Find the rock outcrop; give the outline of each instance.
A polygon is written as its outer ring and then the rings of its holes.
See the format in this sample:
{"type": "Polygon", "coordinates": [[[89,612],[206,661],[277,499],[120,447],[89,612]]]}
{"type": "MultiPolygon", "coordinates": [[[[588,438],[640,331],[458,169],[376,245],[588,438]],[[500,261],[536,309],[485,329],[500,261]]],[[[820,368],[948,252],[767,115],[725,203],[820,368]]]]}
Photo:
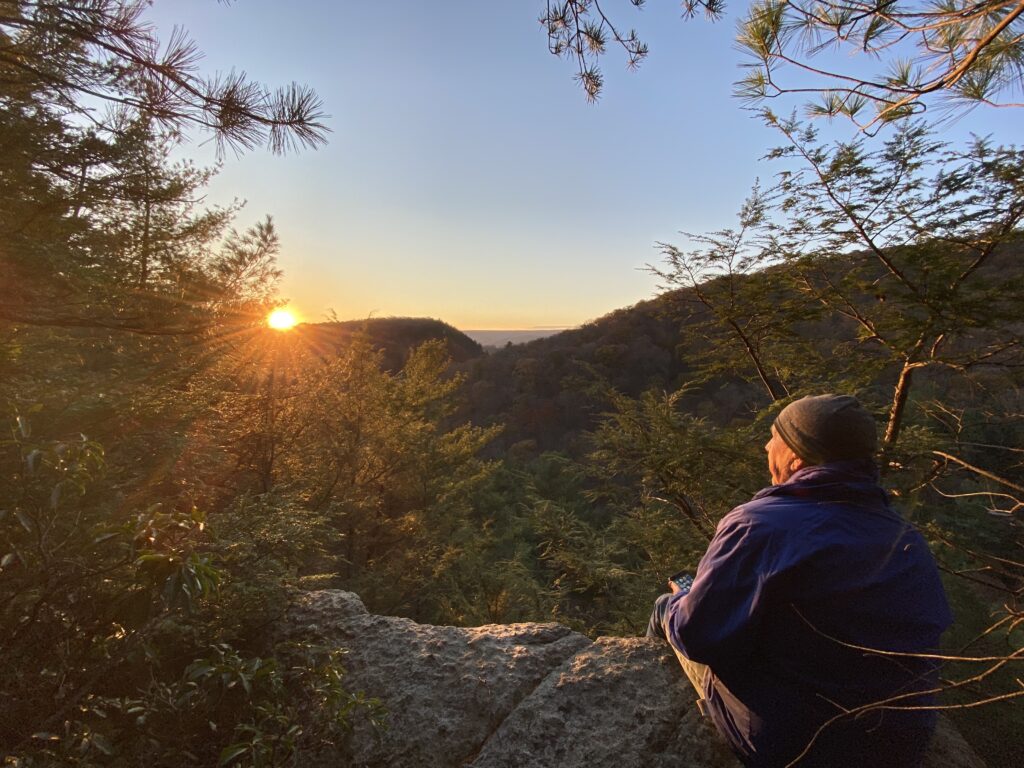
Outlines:
{"type": "MultiPolygon", "coordinates": [[[[665,644],[641,638],[601,638],[594,641],[559,624],[516,624],[461,628],[420,625],[408,619],[370,615],[354,593],[329,590],[308,593],[296,604],[281,632],[287,637],[346,649],[347,686],[381,700],[389,723],[383,732],[358,721],[343,754],[329,755],[323,765],[404,768],[605,768],[737,768],[737,762],[707,720],[701,718],[694,704],[695,696],[665,644]]],[[[947,721],[942,723],[932,746],[927,768],[985,768],[982,762],[947,721]]]]}

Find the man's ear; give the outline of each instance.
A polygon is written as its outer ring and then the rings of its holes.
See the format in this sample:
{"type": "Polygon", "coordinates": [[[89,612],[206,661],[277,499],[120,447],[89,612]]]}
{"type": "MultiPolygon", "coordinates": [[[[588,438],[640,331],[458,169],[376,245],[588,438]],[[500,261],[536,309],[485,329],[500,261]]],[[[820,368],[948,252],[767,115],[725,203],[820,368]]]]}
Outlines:
{"type": "Polygon", "coordinates": [[[789,464],[789,468],[792,474],[807,466],[807,464],[801,457],[793,455],[795,456],[790,460],[789,464]]]}

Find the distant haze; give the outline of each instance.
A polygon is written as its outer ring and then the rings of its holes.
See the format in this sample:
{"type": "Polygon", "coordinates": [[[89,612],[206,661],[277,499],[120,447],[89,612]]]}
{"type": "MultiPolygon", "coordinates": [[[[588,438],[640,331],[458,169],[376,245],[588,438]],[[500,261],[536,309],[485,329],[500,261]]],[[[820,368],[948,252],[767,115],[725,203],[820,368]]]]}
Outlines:
{"type": "Polygon", "coordinates": [[[461,330],[465,334],[485,347],[502,347],[508,343],[519,344],[550,336],[568,329],[570,327],[543,327],[539,328],[516,330],[461,330]]]}

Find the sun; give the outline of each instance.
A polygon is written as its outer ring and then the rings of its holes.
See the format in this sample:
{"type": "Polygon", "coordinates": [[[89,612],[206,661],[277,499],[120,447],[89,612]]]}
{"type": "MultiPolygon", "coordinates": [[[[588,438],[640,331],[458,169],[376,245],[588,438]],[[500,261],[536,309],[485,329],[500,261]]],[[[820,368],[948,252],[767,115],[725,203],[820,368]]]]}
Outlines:
{"type": "Polygon", "coordinates": [[[295,315],[287,309],[280,308],[271,312],[267,318],[267,323],[270,328],[280,331],[285,331],[294,327],[298,321],[295,315]]]}

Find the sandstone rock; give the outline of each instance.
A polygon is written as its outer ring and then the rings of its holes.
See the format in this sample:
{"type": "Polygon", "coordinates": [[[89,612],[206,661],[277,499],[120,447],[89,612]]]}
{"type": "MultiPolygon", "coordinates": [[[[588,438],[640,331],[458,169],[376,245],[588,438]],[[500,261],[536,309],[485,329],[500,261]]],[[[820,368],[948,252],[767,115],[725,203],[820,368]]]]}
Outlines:
{"type": "MultiPolygon", "coordinates": [[[[641,768],[738,768],[738,764],[708,721],[701,718],[694,703],[696,696],[679,669],[673,654],[660,642],[637,638],[600,638],[595,642],[558,624],[515,624],[462,628],[419,625],[408,619],[370,615],[355,594],[335,590],[306,593],[296,604],[281,632],[287,637],[346,649],[347,687],[379,699],[387,712],[388,727],[384,733],[358,722],[343,754],[330,755],[322,765],[403,768],[641,768]]],[[[949,722],[941,723],[926,768],[985,768],[949,722]]]]}

